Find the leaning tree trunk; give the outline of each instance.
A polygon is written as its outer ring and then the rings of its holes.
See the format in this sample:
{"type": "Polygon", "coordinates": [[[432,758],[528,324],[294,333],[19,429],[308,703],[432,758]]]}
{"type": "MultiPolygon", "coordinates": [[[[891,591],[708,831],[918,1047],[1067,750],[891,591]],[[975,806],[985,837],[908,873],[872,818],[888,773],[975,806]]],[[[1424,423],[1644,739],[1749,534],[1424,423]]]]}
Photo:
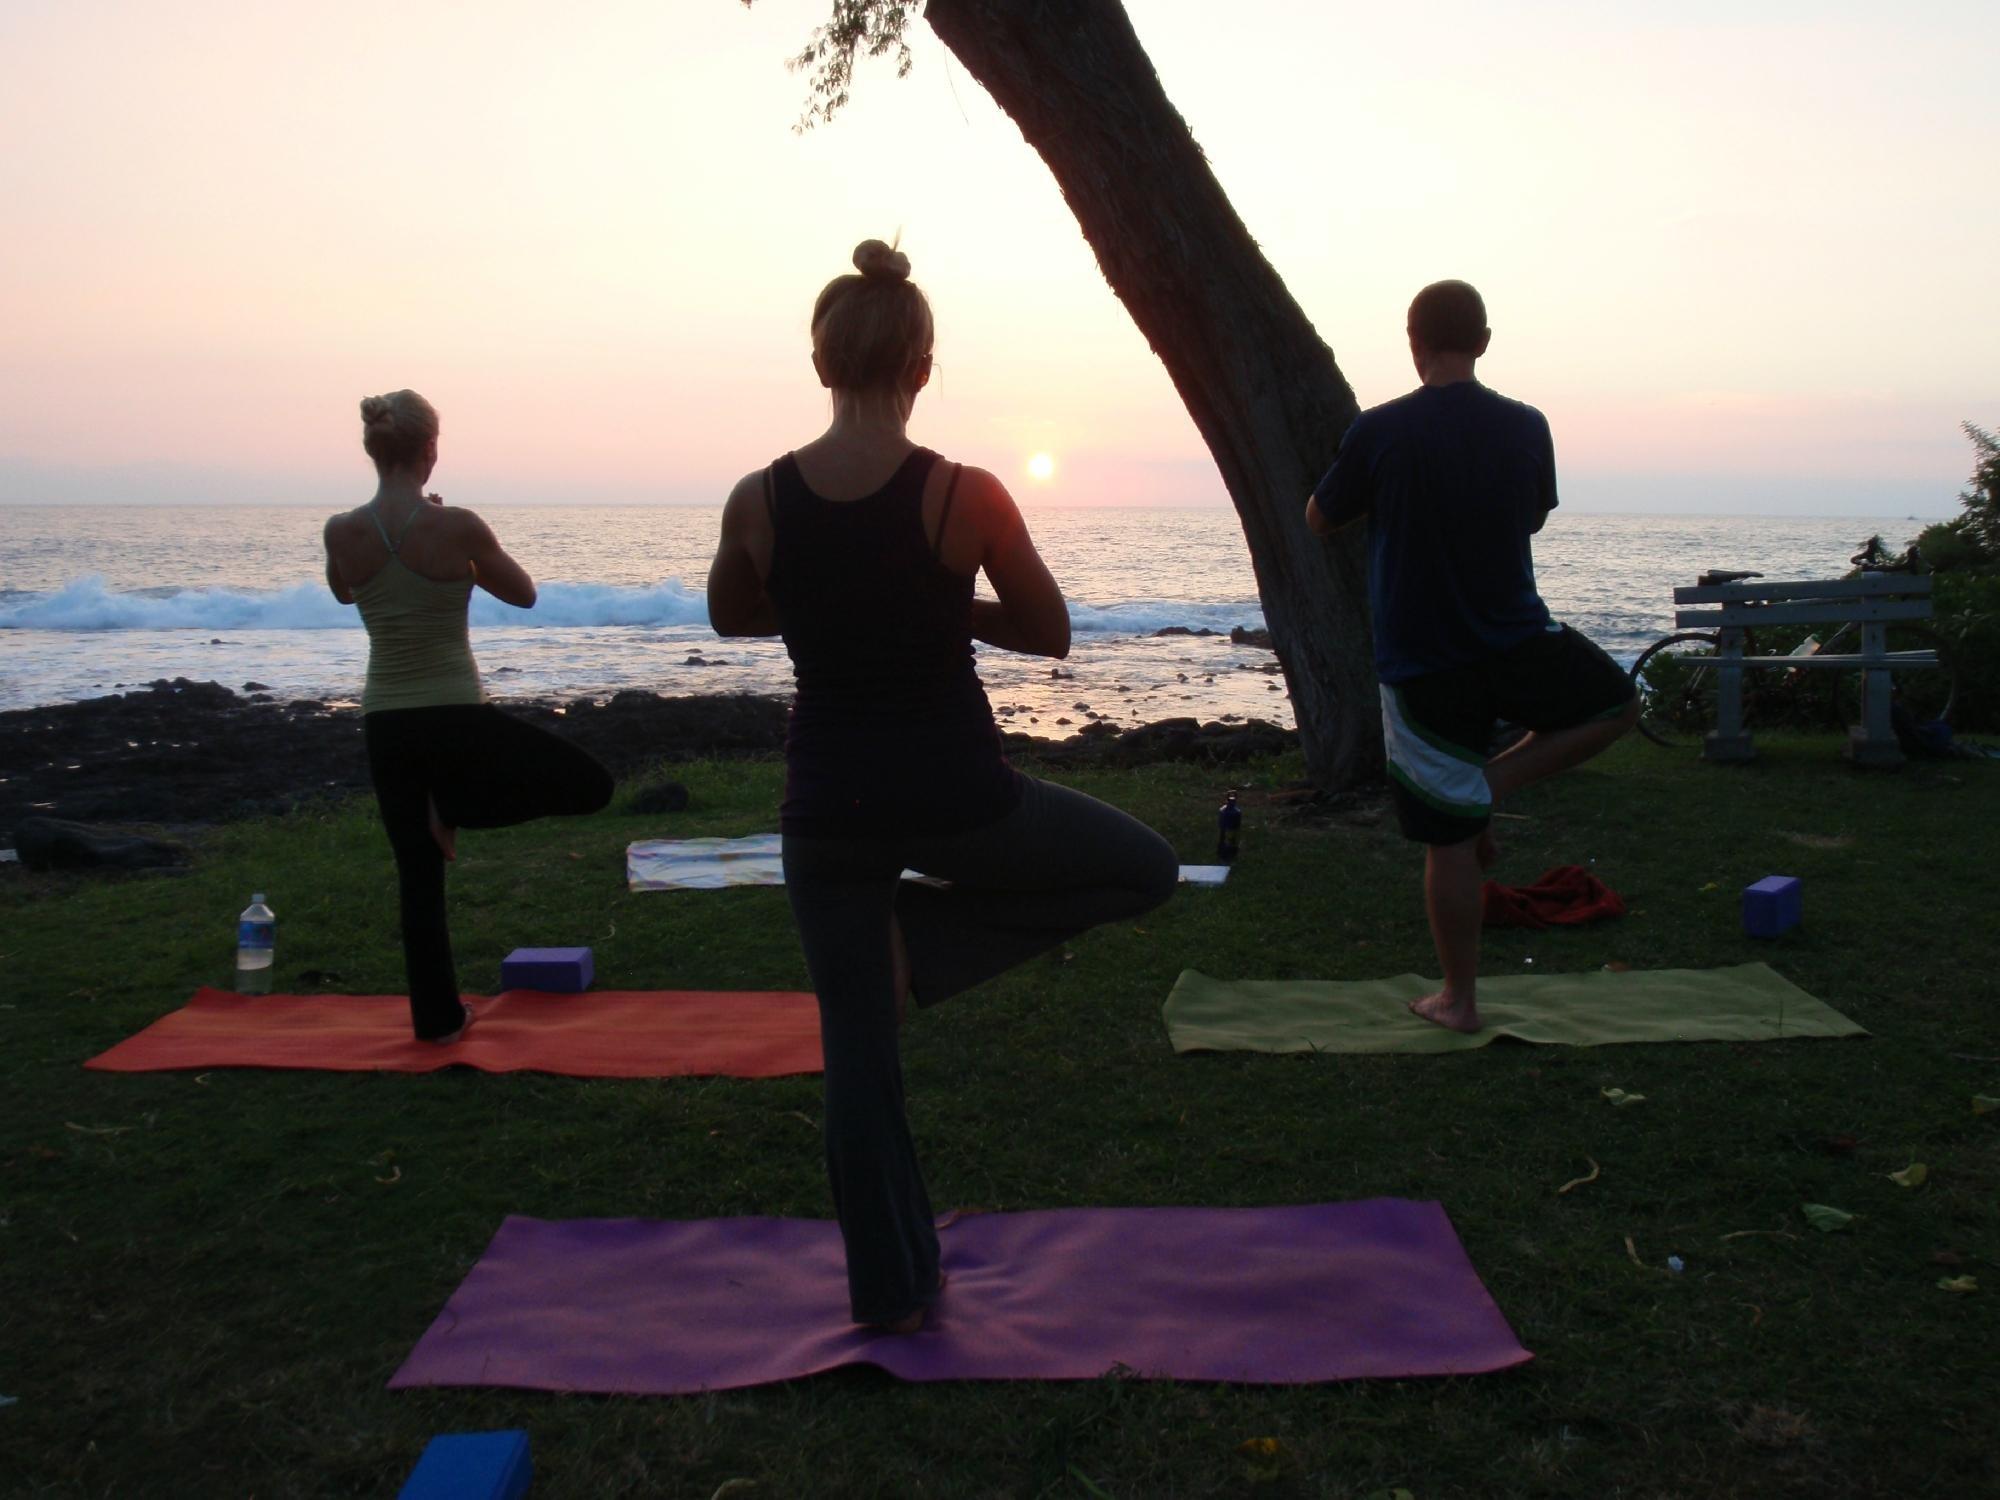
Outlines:
{"type": "Polygon", "coordinates": [[[1347,787],[1380,771],[1382,756],[1361,544],[1353,532],[1325,543],[1305,527],[1303,506],[1358,407],[1329,350],[1237,216],[1189,129],[1169,100],[1119,0],[929,0],[924,14],[934,32],[1011,117],[1051,170],[1110,284],[1163,362],[1214,458],[1244,528],[1272,641],[1283,669],[1313,781],[1325,789],[1347,787]]]}

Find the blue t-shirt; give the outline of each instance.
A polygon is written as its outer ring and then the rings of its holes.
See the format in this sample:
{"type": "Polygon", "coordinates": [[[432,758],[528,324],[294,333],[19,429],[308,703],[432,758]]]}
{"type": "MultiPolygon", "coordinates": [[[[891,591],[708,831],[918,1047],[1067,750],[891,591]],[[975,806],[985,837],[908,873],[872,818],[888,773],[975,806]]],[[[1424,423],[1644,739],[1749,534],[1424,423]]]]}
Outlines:
{"type": "Polygon", "coordinates": [[[1313,494],[1323,517],[1336,526],[1363,517],[1369,520],[1369,587],[1378,678],[1389,684],[1486,659],[1549,627],[1551,617],[1535,586],[1530,538],[1557,504],[1552,438],[1543,413],[1471,380],[1419,389],[1360,414],[1349,427],[1333,464],[1313,494]]]}

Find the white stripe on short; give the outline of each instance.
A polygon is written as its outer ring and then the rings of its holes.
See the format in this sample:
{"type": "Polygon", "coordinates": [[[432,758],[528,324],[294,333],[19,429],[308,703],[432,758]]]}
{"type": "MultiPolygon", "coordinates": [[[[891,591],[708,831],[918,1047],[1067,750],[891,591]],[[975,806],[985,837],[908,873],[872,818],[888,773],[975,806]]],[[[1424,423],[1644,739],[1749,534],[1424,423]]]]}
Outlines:
{"type": "Polygon", "coordinates": [[[1461,747],[1451,747],[1424,732],[1406,713],[1396,686],[1381,684],[1381,696],[1385,746],[1391,772],[1408,791],[1446,813],[1467,818],[1484,818],[1491,813],[1491,793],[1484,774],[1484,761],[1461,747]]]}

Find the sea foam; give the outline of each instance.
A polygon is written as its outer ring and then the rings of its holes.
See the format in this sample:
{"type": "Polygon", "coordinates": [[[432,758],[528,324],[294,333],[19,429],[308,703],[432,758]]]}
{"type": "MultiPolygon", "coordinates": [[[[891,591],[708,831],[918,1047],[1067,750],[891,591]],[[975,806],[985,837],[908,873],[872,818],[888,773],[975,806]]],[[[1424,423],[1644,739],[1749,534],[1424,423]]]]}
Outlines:
{"type": "MultiPolygon", "coordinates": [[[[359,612],[336,601],[322,583],[309,583],[272,591],[214,588],[115,591],[100,578],[88,576],[47,594],[13,592],[0,606],[0,629],[100,632],[150,630],[321,630],[359,627],[359,612]]],[[[475,625],[520,627],[693,625],[707,623],[705,596],[672,578],[655,585],[635,587],[555,583],[542,585],[535,609],[522,611],[480,592],[474,593],[470,618],[475,625]]]]}
{"type": "MultiPolygon", "coordinates": [[[[51,593],[11,592],[0,602],[0,629],[94,632],[165,630],[232,631],[341,629],[359,626],[358,610],[339,604],[322,583],[302,583],[281,590],[263,591],[220,587],[118,591],[96,576],[78,579],[51,593]]],[[[645,627],[706,626],[706,594],[670,578],[645,586],[550,582],[541,586],[536,607],[523,611],[475,590],[470,617],[474,626],[535,627],[645,627]]],[[[1069,605],[1073,630],[1079,634],[1144,636],[1169,626],[1226,633],[1234,626],[1261,627],[1264,614],[1254,603],[1222,604],[1149,600],[1069,605]]]]}

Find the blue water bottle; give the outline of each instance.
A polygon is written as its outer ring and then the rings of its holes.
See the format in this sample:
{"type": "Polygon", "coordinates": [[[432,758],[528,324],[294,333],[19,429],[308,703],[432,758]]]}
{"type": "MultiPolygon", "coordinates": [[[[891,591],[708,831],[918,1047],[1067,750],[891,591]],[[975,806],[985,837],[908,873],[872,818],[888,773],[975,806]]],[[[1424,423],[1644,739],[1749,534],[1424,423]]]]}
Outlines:
{"type": "Polygon", "coordinates": [[[1219,811],[1218,820],[1218,839],[1216,858],[1218,863],[1233,863],[1239,850],[1242,815],[1238,805],[1235,791],[1231,790],[1219,811]]]}
{"type": "Polygon", "coordinates": [[[238,943],[235,985],[236,993],[244,995],[265,995],[270,991],[274,954],[275,914],[265,903],[265,893],[254,893],[251,905],[240,914],[238,926],[238,943]]]}

